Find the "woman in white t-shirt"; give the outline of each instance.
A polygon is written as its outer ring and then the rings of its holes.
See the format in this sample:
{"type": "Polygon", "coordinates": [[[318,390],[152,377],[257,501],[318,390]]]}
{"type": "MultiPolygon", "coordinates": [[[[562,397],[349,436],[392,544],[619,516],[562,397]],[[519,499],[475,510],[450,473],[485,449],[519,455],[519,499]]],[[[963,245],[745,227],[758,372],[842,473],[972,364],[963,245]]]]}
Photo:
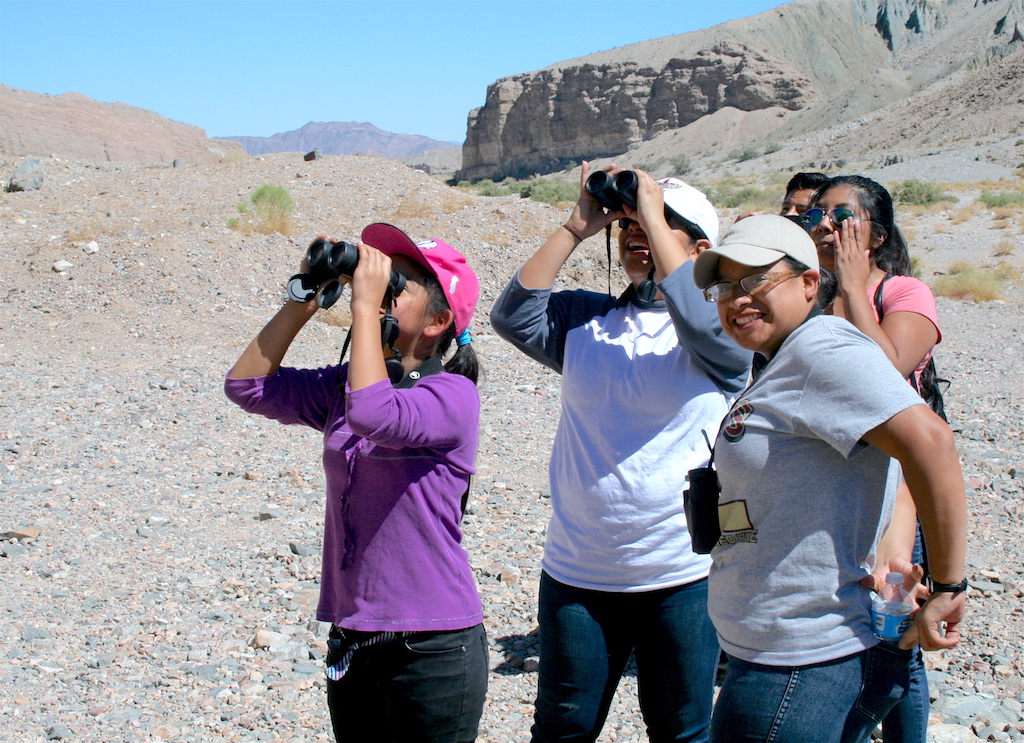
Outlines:
{"type": "Polygon", "coordinates": [[[590,169],[583,163],[579,202],[565,221],[511,279],[490,314],[496,332],[530,356],[562,375],[562,408],[550,463],[552,516],[545,543],[539,599],[540,663],[533,741],[596,741],[630,653],[635,655],[641,709],[651,741],[707,741],[715,670],[719,651],[707,612],[707,573],[711,560],[692,551],[681,496],[689,469],[707,464],[709,453],[702,431],[716,432],[730,397],[744,385],[751,357],[724,334],[715,313],[692,284],[693,257],[716,243],[720,222],[705,194],[673,177],[657,181],[637,170],[636,207],[606,211],[585,187],[590,169]],[[584,239],[598,234],[619,219],[618,257],[630,287],[617,298],[603,292],[552,290],[559,270],[584,239]]]}

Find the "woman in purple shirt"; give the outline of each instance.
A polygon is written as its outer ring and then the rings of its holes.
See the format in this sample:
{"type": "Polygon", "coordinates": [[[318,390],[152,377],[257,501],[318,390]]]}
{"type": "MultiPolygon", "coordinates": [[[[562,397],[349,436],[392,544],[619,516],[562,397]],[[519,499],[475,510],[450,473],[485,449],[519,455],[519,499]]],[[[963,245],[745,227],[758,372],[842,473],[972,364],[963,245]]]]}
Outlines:
{"type": "Polygon", "coordinates": [[[226,377],[225,394],[245,410],[288,424],[304,424],[323,432],[327,491],[321,591],[316,618],[332,624],[327,661],[328,699],[335,736],[340,741],[444,741],[454,743],[475,740],[486,691],[488,662],[481,606],[459,525],[477,450],[479,419],[478,366],[468,330],[479,292],[479,282],[461,254],[439,239],[417,244],[394,226],[374,223],[362,231],[358,263],[351,280],[351,362],[319,369],[294,369],[279,366],[294,337],[318,310],[317,302],[288,301],[245,350],[226,377]],[[392,269],[406,277],[405,288],[394,297],[391,313],[398,322],[398,335],[391,345],[401,364],[400,381],[389,379],[381,325],[392,269]],[[442,360],[454,339],[458,349],[445,364],[442,360]]]}

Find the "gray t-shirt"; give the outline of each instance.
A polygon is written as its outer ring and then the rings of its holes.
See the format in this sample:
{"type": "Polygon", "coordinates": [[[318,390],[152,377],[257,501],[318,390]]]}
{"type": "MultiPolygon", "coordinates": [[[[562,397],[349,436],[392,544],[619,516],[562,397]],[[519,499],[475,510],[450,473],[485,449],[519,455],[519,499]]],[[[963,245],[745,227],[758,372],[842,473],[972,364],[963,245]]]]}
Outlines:
{"type": "Polygon", "coordinates": [[[842,318],[820,316],[809,319],[792,333],[746,391],[738,396],[718,438],[715,455],[722,491],[718,513],[723,535],[712,553],[713,563],[709,584],[709,611],[725,651],[748,662],[784,666],[804,665],[845,657],[877,644],[870,625],[870,591],[858,584],[870,571],[877,542],[891,518],[895,490],[901,476],[898,464],[878,449],[861,441],[862,436],[898,413],[923,402],[875,343],[842,318]]]}

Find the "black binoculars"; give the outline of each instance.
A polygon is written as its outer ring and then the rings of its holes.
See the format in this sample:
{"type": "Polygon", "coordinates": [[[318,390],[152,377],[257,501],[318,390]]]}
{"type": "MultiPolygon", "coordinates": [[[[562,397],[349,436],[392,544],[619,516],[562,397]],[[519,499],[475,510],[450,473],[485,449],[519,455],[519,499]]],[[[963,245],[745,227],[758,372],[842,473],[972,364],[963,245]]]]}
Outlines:
{"type": "MultiPolygon", "coordinates": [[[[310,301],[316,294],[321,285],[325,286],[317,298],[318,305],[325,309],[335,304],[342,294],[343,286],[339,280],[342,276],[351,278],[357,266],[359,257],[358,248],[353,244],[343,241],[334,243],[321,239],[316,239],[310,245],[305,256],[310,272],[293,275],[288,282],[287,287],[288,297],[294,301],[302,303],[310,301]]],[[[393,298],[404,290],[406,277],[392,269],[389,284],[389,290],[393,298]]]]}
{"type": "Polygon", "coordinates": [[[586,189],[602,206],[610,211],[618,211],[625,204],[635,209],[637,205],[637,197],[638,179],[635,173],[629,170],[624,170],[613,176],[606,171],[600,170],[590,174],[585,184],[586,189]]]}

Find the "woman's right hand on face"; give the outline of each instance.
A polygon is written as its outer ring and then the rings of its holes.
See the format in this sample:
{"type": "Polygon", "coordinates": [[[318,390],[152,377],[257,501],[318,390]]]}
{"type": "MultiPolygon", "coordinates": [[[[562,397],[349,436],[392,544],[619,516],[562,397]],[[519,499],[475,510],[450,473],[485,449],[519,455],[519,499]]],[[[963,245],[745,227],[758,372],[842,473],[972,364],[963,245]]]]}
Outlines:
{"type": "Polygon", "coordinates": [[[359,260],[350,283],[351,298],[350,303],[353,314],[359,311],[371,312],[379,315],[390,280],[392,262],[390,257],[373,247],[360,241],[357,245],[359,252],[359,260]]]}
{"type": "MultiPolygon", "coordinates": [[[[594,196],[587,191],[586,184],[591,172],[588,161],[583,161],[581,166],[580,189],[580,197],[564,226],[581,239],[584,239],[598,233],[613,221],[626,216],[622,210],[605,213],[603,208],[594,196]]],[[[606,172],[611,173],[617,171],[616,167],[613,163],[603,168],[606,172]]]]}

